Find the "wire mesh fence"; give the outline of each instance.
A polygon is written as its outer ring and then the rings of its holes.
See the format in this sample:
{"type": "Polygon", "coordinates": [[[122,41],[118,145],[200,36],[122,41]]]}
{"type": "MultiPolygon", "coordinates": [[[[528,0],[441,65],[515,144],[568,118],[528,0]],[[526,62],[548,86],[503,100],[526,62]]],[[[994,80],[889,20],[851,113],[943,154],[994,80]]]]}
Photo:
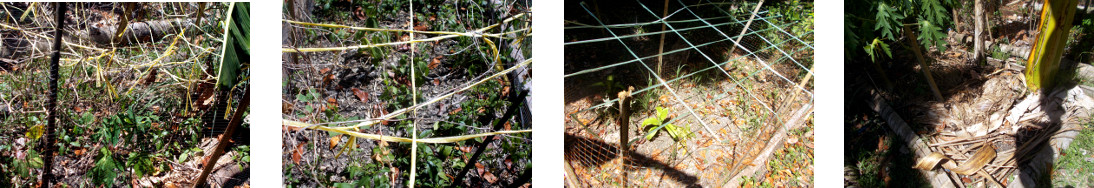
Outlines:
{"type": "Polygon", "coordinates": [[[566,48],[566,159],[569,184],[573,186],[605,186],[620,185],[661,186],[724,186],[739,183],[741,176],[751,176],[772,152],[773,146],[781,144],[787,129],[802,126],[811,113],[813,98],[811,79],[812,75],[812,19],[803,20],[803,15],[785,14],[792,11],[772,10],[761,2],[711,2],[687,3],[672,0],[663,2],[640,1],[607,5],[602,3],[572,3],[567,7],[566,48]],[[633,86],[632,96],[636,102],[620,105],[616,93],[633,86]],[[620,124],[623,120],[631,131],[620,133],[620,124]],[[634,135],[622,141],[618,134],[634,135]],[[621,114],[631,110],[634,114],[621,114]]]}
{"type": "MultiPolygon", "coordinates": [[[[288,35],[283,49],[287,82],[286,96],[299,95],[284,100],[291,110],[284,112],[286,184],[307,186],[361,186],[366,187],[405,186],[414,187],[477,186],[482,187],[521,186],[530,181],[531,126],[527,110],[532,58],[526,52],[530,49],[531,17],[527,1],[515,1],[431,3],[422,1],[388,2],[354,1],[349,10],[357,19],[347,21],[319,15],[314,22],[291,11],[284,21],[288,35]],[[326,132],[331,146],[315,149],[317,145],[315,133],[326,132]],[[342,36],[325,40],[321,36],[342,36]],[[316,177],[339,176],[331,180],[316,177]],[[320,131],[298,131],[305,129],[320,131]]],[[[305,12],[338,15],[345,11],[332,8],[305,12]]]]}

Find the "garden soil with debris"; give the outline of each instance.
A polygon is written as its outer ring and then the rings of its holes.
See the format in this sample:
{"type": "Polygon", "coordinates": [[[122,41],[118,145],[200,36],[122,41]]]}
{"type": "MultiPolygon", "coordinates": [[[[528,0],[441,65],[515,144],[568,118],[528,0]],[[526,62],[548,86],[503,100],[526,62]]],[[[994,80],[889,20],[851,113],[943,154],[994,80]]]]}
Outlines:
{"type": "MultiPolygon", "coordinates": [[[[382,100],[381,96],[388,84],[410,85],[411,80],[405,76],[397,75],[393,70],[400,66],[409,66],[400,63],[400,56],[410,55],[409,45],[398,45],[380,49],[388,52],[382,60],[358,50],[347,50],[336,52],[298,53],[285,53],[285,85],[282,109],[286,119],[304,122],[327,121],[318,116],[329,110],[336,110],[335,114],[326,115],[345,118],[337,121],[365,119],[380,116],[399,109],[389,108],[389,101],[382,100]],[[321,96],[319,101],[303,101],[296,99],[296,95],[307,95],[307,90],[314,90],[321,96]],[[388,83],[384,81],[384,76],[395,78],[388,83]],[[301,56],[292,61],[290,56],[301,56]]],[[[359,177],[352,177],[347,171],[348,166],[360,163],[376,163],[379,154],[373,153],[373,147],[389,151],[399,158],[410,156],[409,143],[389,143],[343,135],[331,136],[325,131],[307,130],[285,127],[283,131],[283,166],[286,174],[301,181],[292,184],[307,187],[328,186],[328,183],[356,181],[359,177]],[[357,151],[343,151],[350,139],[356,139],[357,151]],[[391,147],[397,144],[404,147],[391,147]]],[[[425,80],[416,80],[421,86],[417,87],[420,102],[446,94],[464,86],[483,75],[470,75],[467,69],[446,58],[447,54],[462,50],[454,40],[443,40],[435,42],[416,43],[417,48],[428,46],[425,51],[415,50],[414,55],[430,62],[428,75],[424,76],[425,80]]],[[[505,182],[512,182],[523,174],[523,170],[530,167],[530,158],[511,161],[500,147],[502,139],[498,138],[484,151],[483,156],[499,156],[479,158],[478,165],[485,165],[493,170],[471,169],[466,180],[471,184],[464,184],[464,180],[454,180],[455,185],[482,186],[497,186],[505,182]]],[[[449,115],[464,110],[485,110],[481,109],[461,109],[461,102],[483,95],[471,95],[472,92],[463,92],[418,109],[416,122],[419,132],[434,129],[435,123],[450,123],[449,115]]],[[[379,162],[381,166],[392,171],[383,174],[394,187],[405,186],[409,166],[394,166],[390,163],[379,162]]],[[[353,42],[332,41],[330,37],[321,35],[314,40],[298,43],[292,48],[360,45],[353,42]]],[[[411,137],[409,132],[396,129],[384,123],[361,128],[362,133],[411,137]]],[[[406,10],[400,10],[398,14],[387,16],[380,21],[380,28],[409,28],[406,10]]],[[[355,17],[348,20],[314,17],[316,23],[334,23],[358,26],[366,25],[366,21],[355,17]]],[[[450,144],[464,153],[460,159],[448,159],[466,161],[479,145],[469,141],[464,144],[450,144]]],[[[507,106],[501,106],[496,109],[489,109],[485,115],[500,117],[507,106]]],[[[443,174],[436,175],[454,178],[460,169],[454,168],[445,168],[443,174]]],[[[390,39],[402,41],[411,40],[407,34],[392,32],[390,39]]],[[[517,90],[509,91],[509,86],[505,86],[502,96],[517,95],[517,90]]],[[[436,36],[429,34],[416,34],[414,39],[424,39],[436,36]]],[[[486,126],[485,130],[471,131],[467,134],[490,132],[486,126]]],[[[419,148],[438,146],[433,144],[419,144],[419,148]]],[[[294,31],[286,29],[286,38],[294,31]]],[[[511,127],[513,130],[530,128],[511,127]]],[[[294,35],[307,36],[301,32],[294,35]]],[[[530,146],[530,137],[525,142],[530,146]]]]}
{"type": "MultiPolygon", "coordinates": [[[[632,141],[626,171],[630,184],[635,185],[663,187],[720,187],[747,181],[742,179],[732,180],[734,176],[751,177],[758,181],[770,181],[763,177],[778,177],[773,181],[785,185],[807,186],[812,184],[811,175],[802,179],[805,169],[812,169],[811,146],[807,152],[810,157],[789,168],[797,175],[768,175],[766,165],[759,161],[773,156],[759,156],[770,142],[784,142],[788,140],[771,140],[785,121],[810,101],[809,96],[780,80],[755,61],[756,56],[747,56],[725,66],[700,72],[691,77],[668,83],[684,102],[680,104],[664,86],[633,95],[637,104],[631,105],[629,136],[632,141]],[[677,141],[664,131],[660,131],[650,140],[645,139],[647,132],[642,126],[643,119],[654,117],[658,106],[664,107],[669,113],[669,122],[682,127],[688,126],[693,137],[677,141]],[[710,132],[692,115],[688,107],[709,126],[710,132]],[[738,174],[754,166],[764,166],[752,169],[755,174],[738,174]],[[756,92],[757,101],[742,88],[756,92]],[[794,101],[790,99],[796,90],[798,95],[794,101]],[[721,70],[727,71],[733,78],[728,78],[721,70]],[[765,104],[774,109],[775,118],[765,104]],[[757,71],[761,73],[754,75],[749,74],[757,71]]],[[[616,122],[619,110],[616,93],[630,86],[637,90],[659,82],[655,79],[647,80],[649,70],[635,62],[629,64],[565,78],[565,135],[566,161],[579,180],[569,180],[580,186],[607,187],[621,185],[619,126],[616,122]]],[[[566,74],[597,68],[609,64],[634,59],[616,40],[566,46],[566,74]]],[[[659,75],[667,81],[713,65],[693,49],[664,56],[665,67],[659,75]]],[[[659,38],[655,35],[647,38],[626,38],[622,40],[640,57],[657,54],[659,38]]],[[[714,57],[716,61],[733,59],[743,54],[729,54],[725,43],[699,48],[706,54],[726,55],[730,57],[714,57]]],[[[582,32],[568,31],[565,42],[582,41],[606,36],[607,32],[582,32]]],[[[666,37],[664,51],[686,48],[690,46],[670,32],[666,37]]],[[[803,75],[804,70],[788,63],[771,65],[785,75],[803,75]]],[[[793,135],[796,150],[812,144],[811,135],[793,135]]],[[[653,69],[657,69],[657,58],[642,60],[653,69]]],[[[616,35],[633,34],[631,30],[616,29],[616,35]]],[[[803,130],[804,124],[788,127],[792,130],[803,130]]],[[[637,7],[616,7],[611,10],[632,8],[637,7]]],[[[776,62],[777,56],[764,61],[776,62]]],[[[711,31],[706,31],[712,36],[719,35],[711,31]]],[[[623,19],[615,16],[604,19],[623,19]]],[[[614,15],[609,11],[602,15],[614,15]]]]}

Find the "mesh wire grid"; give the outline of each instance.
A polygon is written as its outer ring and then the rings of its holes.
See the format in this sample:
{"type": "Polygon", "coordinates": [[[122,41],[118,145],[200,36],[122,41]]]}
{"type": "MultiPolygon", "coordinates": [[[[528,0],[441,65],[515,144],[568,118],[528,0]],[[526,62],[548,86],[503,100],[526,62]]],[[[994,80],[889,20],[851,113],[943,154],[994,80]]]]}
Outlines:
{"type": "Polygon", "coordinates": [[[779,19],[790,15],[780,15],[761,8],[752,13],[756,3],[716,3],[708,1],[689,5],[681,1],[670,1],[670,8],[648,6],[659,4],[639,2],[631,5],[612,5],[612,9],[625,9],[630,6],[633,14],[620,16],[595,4],[581,3],[578,11],[567,12],[566,71],[567,94],[565,159],[581,186],[607,186],[624,184],[620,175],[626,172],[629,185],[686,185],[720,186],[725,184],[748,164],[789,117],[790,111],[811,106],[813,95],[808,79],[812,73],[812,31],[798,32],[788,31],[790,26],[801,23],[779,19]],[[664,107],[677,115],[658,126],[641,126],[654,129],[653,133],[669,124],[685,125],[696,135],[692,138],[668,144],[661,138],[646,140],[648,128],[638,132],[627,141],[631,143],[625,165],[620,165],[618,131],[614,116],[618,114],[617,99],[611,93],[623,88],[604,85],[638,85],[632,95],[639,99],[637,111],[627,118],[633,130],[646,118],[653,117],[652,106],[664,107]],[[603,75],[625,75],[634,80],[610,84],[605,82],[583,83],[578,80],[603,79],[603,75]],[[622,51],[618,60],[607,58],[596,58],[597,54],[585,51],[594,48],[622,51]],[[573,92],[583,87],[592,87],[610,94],[573,92]],[[666,39],[663,50],[657,49],[662,33],[666,39]],[[581,14],[581,20],[571,20],[569,14],[581,14]],[[629,23],[613,23],[608,21],[624,21],[629,23]],[[659,66],[658,58],[666,59],[659,66]],[[649,85],[641,88],[643,80],[649,85]],[[664,30],[657,29],[664,22],[664,30]],[[748,9],[735,12],[726,11],[748,9]]]}

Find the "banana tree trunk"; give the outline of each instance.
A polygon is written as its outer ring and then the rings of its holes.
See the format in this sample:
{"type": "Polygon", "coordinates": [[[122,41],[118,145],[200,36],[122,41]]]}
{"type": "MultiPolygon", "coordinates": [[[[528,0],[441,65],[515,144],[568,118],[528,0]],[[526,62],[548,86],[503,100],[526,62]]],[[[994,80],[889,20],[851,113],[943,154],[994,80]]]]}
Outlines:
{"type": "Polygon", "coordinates": [[[1039,28],[1040,32],[1037,37],[1037,40],[1030,52],[1027,68],[1025,72],[1025,76],[1027,81],[1027,87],[1032,91],[1045,90],[1050,89],[1055,86],[1056,82],[1055,78],[1060,69],[1060,61],[1064,51],[1068,36],[1068,33],[1072,26],[1073,18],[1076,12],[1077,0],[1051,1],[1045,0],[1044,3],[1046,8],[1042,9],[1041,19],[1039,28]]]}

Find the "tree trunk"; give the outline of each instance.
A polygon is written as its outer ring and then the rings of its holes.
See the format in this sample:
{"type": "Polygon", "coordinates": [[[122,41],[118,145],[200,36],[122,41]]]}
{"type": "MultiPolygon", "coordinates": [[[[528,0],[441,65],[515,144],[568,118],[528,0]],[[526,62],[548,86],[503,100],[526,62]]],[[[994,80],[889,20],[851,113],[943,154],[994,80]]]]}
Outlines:
{"type": "Polygon", "coordinates": [[[107,45],[113,42],[117,45],[124,46],[139,43],[146,43],[161,39],[166,35],[178,33],[181,29],[191,25],[192,19],[167,19],[165,20],[156,20],[140,22],[130,22],[124,26],[123,34],[119,36],[117,33],[122,25],[107,26],[101,27],[88,27],[88,34],[86,38],[99,44],[107,45]]]}
{"type": "Polygon", "coordinates": [[[974,5],[974,35],[973,62],[977,64],[981,64],[985,60],[984,58],[985,54],[984,49],[985,49],[983,39],[985,21],[984,14],[984,5],[983,0],[975,0],[974,5]]]}
{"type": "Polygon", "coordinates": [[[1038,90],[1050,91],[1055,85],[1055,78],[1060,66],[1060,61],[1063,55],[1067,40],[1074,16],[1077,11],[1077,0],[1063,1],[1044,1],[1046,8],[1042,9],[1042,13],[1037,40],[1030,52],[1029,59],[1025,75],[1027,81],[1027,85],[1030,91],[1040,91],[1038,90]]]}

